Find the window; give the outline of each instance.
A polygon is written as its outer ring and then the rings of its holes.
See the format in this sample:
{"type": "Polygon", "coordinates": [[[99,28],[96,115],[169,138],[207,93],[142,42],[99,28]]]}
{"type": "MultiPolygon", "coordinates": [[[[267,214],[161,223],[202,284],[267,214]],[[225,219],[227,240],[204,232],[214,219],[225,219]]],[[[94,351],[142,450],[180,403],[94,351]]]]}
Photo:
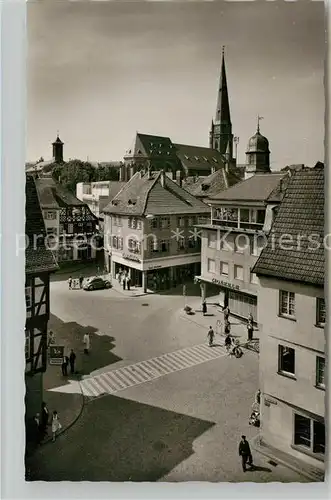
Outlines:
{"type": "Polygon", "coordinates": [[[167,252],[169,249],[169,241],[165,240],[161,240],[160,245],[160,251],[163,252],[167,252]]]}
{"type": "Polygon", "coordinates": [[[216,248],[216,234],[213,232],[208,232],[208,247],[211,248],[216,248]]]}
{"type": "Polygon", "coordinates": [[[240,222],[249,222],[249,209],[245,209],[241,208],[240,211],[240,222]]]}
{"type": "Polygon", "coordinates": [[[73,232],[73,223],[69,223],[68,226],[68,234],[72,234],[73,232]]]}
{"type": "Polygon", "coordinates": [[[180,227],[184,227],[185,225],[185,217],[178,217],[177,220],[177,226],[180,227]]]}
{"type": "Polygon", "coordinates": [[[195,239],[193,236],[188,238],[188,248],[191,248],[192,249],[196,247],[197,245],[198,247],[198,241],[199,240],[195,239]]]}
{"type": "Polygon", "coordinates": [[[128,242],[128,248],[130,252],[136,253],[140,253],[141,249],[141,243],[135,239],[129,239],[128,242]]]}
{"type": "Polygon", "coordinates": [[[63,224],[60,224],[59,227],[59,234],[63,234],[64,230],[64,228],[63,224]]]}
{"type": "Polygon", "coordinates": [[[193,215],[193,217],[189,217],[188,220],[188,226],[191,227],[195,225],[196,223],[196,219],[193,215]]]}
{"type": "Polygon", "coordinates": [[[325,426],[324,422],[320,422],[311,418],[295,413],[294,416],[294,445],[301,446],[314,453],[319,454],[325,454],[325,426]]]}
{"type": "Polygon", "coordinates": [[[56,219],[56,212],[54,211],[46,211],[45,216],[46,214],[46,219],[48,220],[52,220],[56,219]]]}
{"type": "Polygon", "coordinates": [[[27,311],[31,311],[32,301],[32,289],[29,285],[28,287],[25,287],[25,291],[26,309],[27,311]]]}
{"type": "Polygon", "coordinates": [[[234,268],[234,278],[239,280],[243,281],[244,276],[243,267],[238,265],[235,265],[234,268]]]}
{"type": "Polygon", "coordinates": [[[123,238],[121,237],[113,236],[113,248],[121,250],[123,250],[123,238]]]}
{"type": "Polygon", "coordinates": [[[180,237],[177,242],[177,246],[178,250],[185,250],[186,246],[185,248],[185,239],[184,237],[180,237]]]}
{"type": "Polygon", "coordinates": [[[198,224],[206,224],[208,223],[210,219],[206,216],[198,216],[198,224]]]}
{"type": "Polygon", "coordinates": [[[142,222],[139,218],[137,221],[137,229],[141,229],[142,227],[142,222]]]}
{"type": "Polygon", "coordinates": [[[259,256],[264,246],[264,238],[262,241],[261,237],[257,236],[259,237],[254,236],[250,241],[250,251],[251,255],[255,256],[259,256]]]}
{"type": "Polygon", "coordinates": [[[326,313],[325,306],[325,299],[323,298],[317,298],[316,309],[316,324],[322,326],[324,326],[325,322],[325,317],[326,313]]]}
{"type": "Polygon", "coordinates": [[[128,227],[134,229],[138,228],[137,227],[137,219],[133,217],[129,217],[128,220],[128,227]]]}
{"type": "Polygon", "coordinates": [[[211,259],[208,259],[208,272],[215,273],[216,268],[215,265],[215,260],[211,259]]]}
{"type": "Polygon", "coordinates": [[[239,253],[244,253],[244,249],[246,248],[247,244],[247,236],[245,235],[237,235],[234,239],[234,252],[239,253]]]}
{"type": "Polygon", "coordinates": [[[151,227],[155,229],[158,227],[158,219],[154,217],[153,219],[152,217],[151,223],[151,227]]]}
{"type": "Polygon", "coordinates": [[[160,222],[162,230],[163,229],[169,228],[170,226],[170,217],[161,217],[160,222]]]}
{"type": "Polygon", "coordinates": [[[157,252],[158,250],[158,245],[157,238],[153,238],[153,239],[149,241],[149,246],[150,252],[157,252]]]}
{"type": "Polygon", "coordinates": [[[229,267],[228,263],[224,262],[221,262],[220,265],[220,274],[226,276],[228,276],[229,272],[229,267]]]}
{"type": "Polygon", "coordinates": [[[295,293],[291,292],[280,290],[279,303],[279,314],[283,316],[289,316],[294,317],[295,315],[295,293]]]}
{"type": "Polygon", "coordinates": [[[316,359],[316,386],[321,388],[325,388],[325,358],[317,356],[316,359]]]}
{"type": "Polygon", "coordinates": [[[288,374],[295,375],[295,353],[294,349],[281,345],[279,345],[279,359],[278,368],[279,372],[283,372],[288,374]]]}

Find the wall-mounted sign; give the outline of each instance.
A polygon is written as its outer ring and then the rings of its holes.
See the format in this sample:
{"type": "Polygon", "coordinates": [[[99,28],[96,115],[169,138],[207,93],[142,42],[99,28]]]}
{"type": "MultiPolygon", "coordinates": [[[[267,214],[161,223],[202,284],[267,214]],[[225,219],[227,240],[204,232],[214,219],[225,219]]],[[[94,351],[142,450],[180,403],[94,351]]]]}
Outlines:
{"type": "Polygon", "coordinates": [[[221,280],[219,280],[215,278],[213,278],[212,281],[214,283],[222,286],[228,288],[236,290],[240,290],[240,289],[239,285],[235,285],[231,283],[221,280]]]}
{"type": "Polygon", "coordinates": [[[154,270],[162,268],[162,266],[160,265],[152,265],[154,266],[150,266],[149,265],[148,270],[154,270]]]}
{"type": "Polygon", "coordinates": [[[54,345],[50,345],[49,348],[49,363],[52,365],[61,365],[63,360],[64,354],[64,346],[54,345]]]}
{"type": "Polygon", "coordinates": [[[140,263],[141,262],[139,258],[137,256],[129,254],[122,254],[122,257],[127,260],[129,260],[140,263]]]}

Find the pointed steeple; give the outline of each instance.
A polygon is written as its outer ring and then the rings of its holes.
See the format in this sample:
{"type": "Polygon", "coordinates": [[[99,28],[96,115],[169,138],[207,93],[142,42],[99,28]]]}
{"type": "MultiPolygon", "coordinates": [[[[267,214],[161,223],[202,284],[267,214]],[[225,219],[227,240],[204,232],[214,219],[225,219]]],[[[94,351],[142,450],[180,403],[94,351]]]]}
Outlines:
{"type": "Polygon", "coordinates": [[[210,139],[209,143],[211,148],[218,150],[222,155],[226,153],[227,148],[229,149],[228,153],[231,160],[233,157],[233,139],[229,100],[226,72],[225,64],[224,45],[222,48],[222,55],[221,72],[219,82],[217,99],[216,116],[210,132],[210,139]]]}
{"type": "Polygon", "coordinates": [[[224,51],[224,45],[222,48],[222,57],[221,72],[220,77],[218,94],[216,112],[215,123],[219,123],[224,124],[231,125],[230,111],[228,91],[226,73],[224,51]]]}

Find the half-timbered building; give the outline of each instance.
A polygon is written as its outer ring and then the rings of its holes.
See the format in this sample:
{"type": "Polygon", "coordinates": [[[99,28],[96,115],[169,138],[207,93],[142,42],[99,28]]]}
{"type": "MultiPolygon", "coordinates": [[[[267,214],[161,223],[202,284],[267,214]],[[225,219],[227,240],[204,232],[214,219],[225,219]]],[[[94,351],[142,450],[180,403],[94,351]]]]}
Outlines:
{"type": "Polygon", "coordinates": [[[59,263],[66,261],[81,261],[94,259],[100,243],[98,236],[98,219],[91,211],[87,204],[77,198],[68,190],[50,176],[44,176],[35,180],[48,238],[48,242],[54,251],[57,259],[59,263]]]}
{"type": "Polygon", "coordinates": [[[47,366],[47,328],[50,312],[50,273],[58,268],[53,252],[46,247],[46,231],[39,202],[35,181],[32,176],[26,175],[26,223],[25,278],[26,315],[25,332],[25,354],[26,412],[27,423],[31,421],[34,415],[41,410],[43,386],[42,379],[47,366]]]}

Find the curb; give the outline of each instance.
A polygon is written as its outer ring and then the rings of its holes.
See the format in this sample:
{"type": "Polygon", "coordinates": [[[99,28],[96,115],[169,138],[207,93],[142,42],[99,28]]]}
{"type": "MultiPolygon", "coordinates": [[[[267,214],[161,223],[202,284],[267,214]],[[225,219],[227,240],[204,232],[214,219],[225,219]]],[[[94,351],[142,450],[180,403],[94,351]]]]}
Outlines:
{"type": "Polygon", "coordinates": [[[254,438],[251,441],[252,448],[257,452],[266,457],[272,460],[276,463],[280,464],[292,470],[302,476],[314,482],[321,482],[325,481],[324,474],[322,479],[318,473],[309,472],[303,468],[295,465],[294,464],[276,456],[272,452],[268,452],[268,447],[260,445],[260,437],[259,435],[254,438]]]}
{"type": "MultiPolygon", "coordinates": [[[[80,409],[78,413],[72,421],[65,427],[63,427],[61,431],[57,434],[56,438],[57,438],[63,434],[73,426],[78,420],[81,416],[83,412],[85,405],[85,400],[83,392],[80,381],[78,381],[81,393],[81,405],[80,409]]],[[[47,443],[52,442],[52,437],[50,436],[40,443],[40,446],[46,445],[47,443]]]]}

